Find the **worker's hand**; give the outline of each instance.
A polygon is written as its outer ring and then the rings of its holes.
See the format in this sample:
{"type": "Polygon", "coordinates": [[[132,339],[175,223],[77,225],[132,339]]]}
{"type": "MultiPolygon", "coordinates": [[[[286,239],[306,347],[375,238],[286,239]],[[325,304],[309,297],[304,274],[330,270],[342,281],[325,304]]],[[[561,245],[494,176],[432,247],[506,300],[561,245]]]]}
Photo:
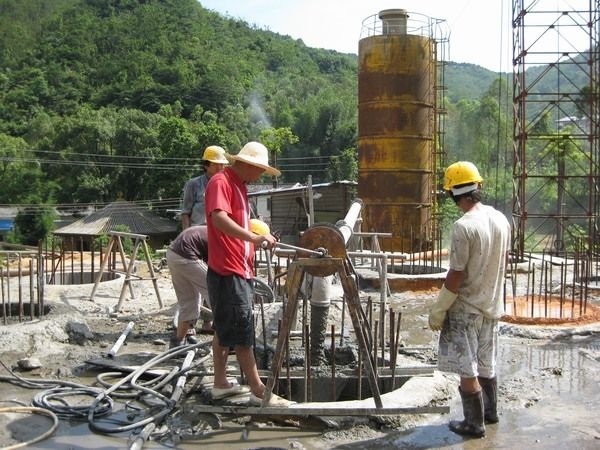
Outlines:
{"type": "Polygon", "coordinates": [[[447,310],[452,306],[457,297],[457,294],[450,291],[444,286],[442,286],[436,302],[431,307],[429,313],[429,320],[428,318],[429,327],[434,331],[441,330],[443,325],[447,310]]]}
{"type": "Polygon", "coordinates": [[[257,235],[255,234],[252,241],[253,242],[255,246],[260,247],[264,249],[270,249],[274,248],[277,242],[276,238],[270,234],[264,235],[257,235]]]}
{"type": "Polygon", "coordinates": [[[434,311],[430,312],[428,320],[429,326],[431,330],[436,331],[441,330],[446,315],[446,311],[439,311],[433,312],[434,311]]]}

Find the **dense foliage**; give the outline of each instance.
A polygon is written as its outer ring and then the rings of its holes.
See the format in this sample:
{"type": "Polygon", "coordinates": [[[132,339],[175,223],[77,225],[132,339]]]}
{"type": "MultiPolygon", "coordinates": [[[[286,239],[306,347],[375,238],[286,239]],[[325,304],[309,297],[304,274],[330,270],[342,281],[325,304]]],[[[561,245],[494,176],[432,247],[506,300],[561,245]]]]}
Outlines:
{"type": "MultiPolygon", "coordinates": [[[[243,21],[227,18],[205,8],[195,0],[0,0],[0,205],[29,205],[28,213],[35,211],[34,205],[58,205],[67,209],[89,204],[102,204],[120,199],[147,203],[160,212],[177,207],[183,183],[199,172],[199,158],[203,147],[216,143],[235,153],[247,140],[260,139],[267,141],[283,174],[279,182],[305,182],[309,173],[314,183],[357,178],[357,55],[310,48],[297,40],[251,26],[243,21]]],[[[446,69],[444,148],[449,162],[464,158],[476,163],[486,177],[488,200],[509,214],[511,198],[510,160],[512,153],[512,86],[507,74],[497,74],[475,65],[448,63],[446,69]]]]}
{"type": "MultiPolygon", "coordinates": [[[[254,28],[244,22],[225,18],[203,8],[196,0],[68,0],[49,2],[41,0],[0,0],[0,140],[3,165],[0,204],[24,203],[35,194],[41,201],[62,204],[108,202],[120,197],[129,201],[179,197],[184,181],[197,173],[200,151],[209,144],[219,144],[234,152],[247,141],[271,133],[278,137],[288,132],[291,136],[279,142],[278,166],[284,171],[282,182],[303,181],[310,172],[315,182],[324,181],[332,159],[343,156],[348,149],[356,149],[356,56],[309,48],[290,38],[254,28]],[[319,163],[308,169],[301,158],[314,155],[319,163]],[[24,187],[22,179],[32,180],[24,187]]],[[[341,166],[337,160],[331,170],[338,174],[341,166]]]]}

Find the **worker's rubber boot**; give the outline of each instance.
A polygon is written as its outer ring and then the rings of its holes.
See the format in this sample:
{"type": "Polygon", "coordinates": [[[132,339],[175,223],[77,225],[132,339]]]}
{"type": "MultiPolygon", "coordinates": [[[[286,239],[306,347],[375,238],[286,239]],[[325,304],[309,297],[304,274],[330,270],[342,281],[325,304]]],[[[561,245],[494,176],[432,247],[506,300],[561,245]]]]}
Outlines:
{"type": "Polygon", "coordinates": [[[462,435],[478,437],[485,437],[484,412],[483,395],[481,390],[473,393],[465,393],[459,388],[462,401],[463,411],[465,419],[462,421],[451,421],[449,425],[450,430],[458,434],[462,435]]]}
{"type": "Polygon", "coordinates": [[[486,424],[494,424],[499,422],[497,411],[497,381],[496,377],[492,378],[488,378],[478,377],[478,381],[482,388],[484,405],[484,419],[486,424]]]}

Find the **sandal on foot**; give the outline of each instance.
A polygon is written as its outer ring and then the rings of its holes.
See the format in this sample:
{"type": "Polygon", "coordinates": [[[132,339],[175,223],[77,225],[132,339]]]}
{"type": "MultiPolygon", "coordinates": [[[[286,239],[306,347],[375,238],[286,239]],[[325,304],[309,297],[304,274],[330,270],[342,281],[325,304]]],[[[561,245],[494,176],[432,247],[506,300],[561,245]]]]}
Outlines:
{"type": "Polygon", "coordinates": [[[234,384],[227,388],[211,388],[211,394],[213,399],[220,399],[236,395],[245,394],[249,393],[250,389],[248,386],[236,384],[234,384]]]}

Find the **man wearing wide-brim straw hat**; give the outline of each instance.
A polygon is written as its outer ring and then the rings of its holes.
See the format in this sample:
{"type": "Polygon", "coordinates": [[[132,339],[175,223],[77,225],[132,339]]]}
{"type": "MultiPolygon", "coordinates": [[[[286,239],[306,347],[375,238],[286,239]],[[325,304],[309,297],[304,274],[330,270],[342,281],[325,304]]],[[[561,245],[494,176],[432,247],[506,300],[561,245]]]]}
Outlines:
{"type": "MultiPolygon", "coordinates": [[[[237,155],[225,154],[226,159],[232,164],[238,161],[245,163],[254,167],[263,169],[263,171],[273,176],[280,176],[281,172],[275,168],[268,165],[268,150],[263,144],[256,142],[250,142],[244,146],[237,155]]],[[[257,178],[249,181],[254,181],[260,177],[260,174],[257,178]]]]}
{"type": "MultiPolygon", "coordinates": [[[[252,346],[254,342],[254,324],[252,316],[254,291],[252,280],[254,276],[253,269],[255,246],[273,248],[277,241],[271,234],[263,235],[254,234],[250,228],[250,211],[246,184],[257,180],[264,172],[279,177],[280,171],[269,165],[267,148],[259,142],[249,142],[235,155],[225,154],[231,165],[210,179],[205,194],[209,252],[207,282],[213,314],[213,327],[215,331],[213,339],[214,384],[211,392],[214,400],[249,392],[251,405],[261,405],[265,387],[259,376],[252,346]],[[228,381],[226,370],[227,359],[231,346],[235,350],[238,363],[248,382],[248,387],[228,381]]],[[[290,402],[272,394],[269,406],[287,406],[290,402]]]]}

